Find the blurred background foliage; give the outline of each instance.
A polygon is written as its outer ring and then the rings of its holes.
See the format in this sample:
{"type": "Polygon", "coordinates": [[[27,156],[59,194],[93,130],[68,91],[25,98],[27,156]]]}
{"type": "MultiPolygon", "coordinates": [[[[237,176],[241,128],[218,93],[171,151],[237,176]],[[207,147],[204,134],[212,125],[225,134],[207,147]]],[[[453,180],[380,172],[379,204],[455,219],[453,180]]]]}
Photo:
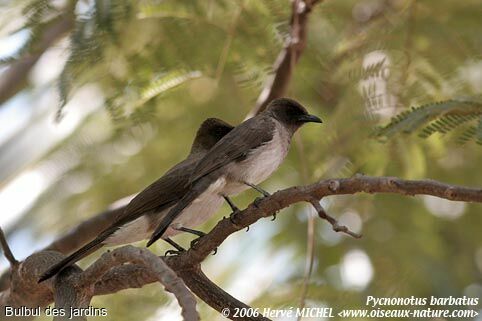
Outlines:
{"type": "MultiPolygon", "coordinates": [[[[42,247],[82,221],[105,209],[114,201],[141,190],[187,154],[197,126],[207,117],[219,117],[235,125],[242,121],[253,106],[289,33],[290,2],[275,0],[208,1],[50,0],[1,1],[0,38],[1,75],[28,55],[38,54],[39,59],[17,91],[0,102],[0,206],[2,227],[6,229],[14,252],[21,258],[42,247]],[[42,47],[46,30],[67,19],[64,32],[47,49],[42,47]]],[[[482,79],[480,1],[366,0],[326,1],[316,6],[310,16],[307,47],[296,68],[288,93],[325,120],[323,127],[307,126],[298,133],[303,144],[294,145],[284,165],[262,186],[271,191],[302,183],[301,174],[305,170],[309,182],[331,177],[346,177],[358,173],[398,176],[409,179],[431,178],[454,184],[480,187],[482,175],[482,79]]],[[[364,237],[360,241],[332,232],[326,222],[316,220],[315,263],[306,300],[307,306],[328,306],[336,309],[364,307],[366,296],[482,296],[481,206],[425,197],[407,197],[392,195],[330,197],[322,201],[329,212],[364,237]]],[[[247,232],[232,235],[204,265],[206,273],[231,294],[257,307],[286,308],[298,305],[305,271],[308,206],[298,205],[285,210],[274,223],[263,219],[247,232]]],[[[172,320],[180,317],[177,306],[157,285],[96,298],[92,303],[109,308],[109,320],[172,320]]],[[[224,319],[202,303],[198,306],[205,320],[224,319]]],[[[235,199],[242,206],[249,204],[257,194],[248,191],[235,199]]],[[[225,207],[201,230],[208,231],[229,208],[225,207]]],[[[178,236],[178,241],[187,245],[190,237],[178,236]]],[[[158,254],[167,247],[159,243],[158,254]]],[[[83,260],[83,267],[96,256],[83,260]]]]}

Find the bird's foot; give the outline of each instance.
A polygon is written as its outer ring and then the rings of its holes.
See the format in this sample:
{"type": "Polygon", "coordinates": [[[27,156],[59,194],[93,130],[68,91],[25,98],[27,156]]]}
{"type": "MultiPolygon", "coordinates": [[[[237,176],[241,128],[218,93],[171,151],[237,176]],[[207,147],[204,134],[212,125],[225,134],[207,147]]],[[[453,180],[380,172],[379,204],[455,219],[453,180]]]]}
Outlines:
{"type": "Polygon", "coordinates": [[[186,251],[184,250],[169,250],[165,252],[164,256],[177,256],[186,251]]]}
{"type": "Polygon", "coordinates": [[[264,190],[262,190],[263,197],[265,198],[266,197],[270,197],[271,195],[272,194],[264,190]]]}
{"type": "Polygon", "coordinates": [[[165,252],[165,256],[173,255],[172,256],[178,255],[183,252],[185,252],[185,249],[181,246],[175,242],[170,238],[168,238],[168,237],[164,239],[167,243],[174,247],[177,250],[169,250],[165,252]]]}
{"type": "MultiPolygon", "coordinates": [[[[253,203],[254,206],[259,209],[260,208],[260,204],[266,197],[271,196],[268,194],[267,196],[259,197],[256,198],[253,203]]],[[[277,216],[277,212],[275,212],[272,216],[271,222],[272,221],[276,220],[277,216]]]]}
{"type": "MultiPolygon", "coordinates": [[[[195,246],[203,236],[201,236],[191,241],[190,246],[192,248],[196,247],[195,246]]],[[[213,252],[213,255],[216,255],[217,254],[217,250],[219,249],[215,248],[213,252]]]]}
{"type": "MultiPolygon", "coordinates": [[[[238,209],[237,211],[233,211],[229,216],[229,219],[232,224],[239,228],[241,228],[241,226],[236,221],[236,217],[241,211],[238,209]]],[[[250,226],[247,226],[246,228],[246,232],[248,232],[250,228],[250,226]]],[[[223,219],[226,219],[226,217],[223,217],[223,219]]]]}
{"type": "Polygon", "coordinates": [[[234,210],[233,211],[229,216],[229,220],[230,220],[232,224],[237,225],[238,225],[236,221],[236,217],[240,212],[240,210],[238,209],[234,210]]]}
{"type": "Polygon", "coordinates": [[[223,195],[223,197],[231,208],[232,212],[229,216],[229,218],[232,224],[237,225],[238,225],[235,220],[236,215],[240,212],[239,208],[235,205],[229,197],[225,195],[223,195]]]}
{"type": "Polygon", "coordinates": [[[264,197],[258,197],[254,200],[253,204],[256,208],[260,208],[260,204],[261,202],[266,196],[262,196],[264,197]]]}

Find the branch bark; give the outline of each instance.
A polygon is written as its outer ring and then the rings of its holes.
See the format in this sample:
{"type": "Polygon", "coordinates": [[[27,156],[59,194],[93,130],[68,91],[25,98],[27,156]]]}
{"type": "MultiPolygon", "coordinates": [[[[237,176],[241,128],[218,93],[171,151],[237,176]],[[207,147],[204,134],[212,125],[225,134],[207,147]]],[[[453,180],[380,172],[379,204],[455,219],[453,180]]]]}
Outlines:
{"type": "Polygon", "coordinates": [[[178,272],[179,276],[183,279],[187,286],[203,301],[219,312],[224,316],[232,320],[242,321],[246,320],[261,321],[265,321],[270,320],[261,316],[255,317],[235,317],[234,315],[236,311],[249,311],[253,309],[251,307],[233,297],[210,280],[201,270],[199,266],[195,266],[192,270],[182,270],[178,272]]]}
{"type": "MultiPolygon", "coordinates": [[[[394,177],[374,177],[358,175],[350,178],[331,179],[305,186],[298,186],[279,191],[257,202],[254,202],[235,216],[233,223],[229,218],[223,219],[205,236],[200,239],[193,247],[177,256],[163,258],[165,263],[181,277],[190,289],[209,305],[220,312],[225,308],[233,309],[247,306],[237,300],[209,281],[199,268],[201,262],[231,234],[247,227],[264,217],[268,217],[282,209],[299,202],[312,203],[314,199],[319,200],[324,197],[335,195],[343,195],[361,193],[391,193],[410,196],[417,195],[431,195],[450,200],[482,203],[482,189],[451,185],[431,180],[405,180],[394,177]]],[[[128,246],[107,254],[79,276],[76,286],[86,287],[87,284],[93,296],[114,293],[123,289],[142,286],[160,279],[160,275],[155,273],[162,261],[144,249],[138,249],[128,246]],[[112,253],[124,253],[118,257],[112,253]],[[158,265],[151,265],[150,259],[158,265]],[[131,264],[121,264],[125,262],[134,262],[131,264]],[[121,250],[131,253],[116,252],[121,250]],[[143,256],[149,257],[143,260],[143,256]]],[[[30,256],[13,271],[10,288],[0,294],[0,307],[3,311],[4,305],[15,306],[45,306],[52,302],[54,290],[51,281],[37,284],[38,277],[45,269],[62,258],[61,254],[51,251],[44,251],[30,256]]],[[[245,320],[258,320],[250,317],[245,320]]]]}
{"type": "Polygon", "coordinates": [[[173,293],[181,307],[184,320],[189,321],[195,321],[199,320],[199,316],[196,310],[196,301],[191,293],[186,287],[184,283],[168,265],[161,259],[153,254],[148,250],[144,248],[138,248],[131,246],[126,246],[104,254],[83,273],[77,285],[78,287],[95,289],[95,283],[99,280],[114,266],[121,266],[125,263],[131,263],[143,266],[147,268],[151,274],[155,277],[157,281],[164,285],[165,289],[169,292],[173,293]]]}
{"type": "MultiPolygon", "coordinates": [[[[82,246],[92,240],[112,223],[123,211],[125,207],[133,195],[131,195],[120,200],[111,206],[111,208],[79,224],[63,236],[57,239],[41,251],[56,251],[65,254],[69,254],[82,246]]],[[[11,271],[7,269],[0,277],[0,291],[3,291],[9,288],[10,284],[11,271]]]]}
{"type": "MultiPolygon", "coordinates": [[[[306,45],[308,16],[312,9],[321,0],[294,0],[292,4],[292,11],[290,19],[290,37],[278,57],[274,65],[274,75],[269,78],[264,87],[257,101],[256,107],[249,113],[248,118],[262,111],[272,99],[278,98],[284,96],[292,75],[292,69],[294,65],[299,59],[306,45]]],[[[93,218],[85,221],[64,236],[58,239],[48,246],[45,250],[53,250],[65,254],[71,253],[94,238],[112,222],[125,209],[125,204],[122,204],[93,217],[93,218]]],[[[6,290],[9,286],[10,270],[0,275],[0,290],[6,290]]],[[[52,26],[53,31],[60,29],[56,32],[46,32],[47,36],[49,33],[60,35],[60,31],[67,32],[73,25],[63,23],[56,27],[52,26]]],[[[28,68],[19,69],[14,73],[20,76],[24,73],[24,78],[33,65],[28,68]]],[[[0,79],[0,105],[2,102],[2,82],[0,79]]],[[[52,37],[44,37],[53,41],[52,37]]],[[[2,79],[10,78],[7,76],[2,79]]],[[[14,70],[12,65],[10,69],[14,70]]],[[[27,56],[25,59],[30,60],[27,56]]],[[[49,47],[47,46],[44,51],[49,47]]]]}
{"type": "Polygon", "coordinates": [[[290,36],[281,52],[279,54],[273,66],[274,74],[269,76],[258,98],[255,106],[246,117],[249,118],[263,111],[272,100],[281,97],[285,95],[293,73],[294,67],[306,47],[308,18],[313,6],[320,2],[320,0],[292,0],[292,11],[290,21],[290,36]]]}
{"type": "Polygon", "coordinates": [[[194,265],[199,264],[231,234],[247,227],[263,217],[268,217],[281,210],[293,204],[300,202],[306,202],[310,203],[315,199],[319,200],[328,196],[362,193],[390,193],[410,196],[419,195],[429,195],[455,201],[460,201],[482,203],[482,188],[473,188],[451,185],[432,180],[405,180],[394,177],[373,177],[361,175],[357,175],[350,178],[330,179],[306,186],[298,186],[279,191],[257,202],[253,203],[235,216],[234,223],[228,218],[221,220],[206,236],[201,238],[191,249],[174,258],[166,258],[167,262],[177,271],[188,269],[194,265]]]}
{"type": "MultiPolygon", "coordinates": [[[[268,217],[280,210],[298,202],[309,202],[316,208],[320,216],[331,223],[335,231],[349,232],[325,213],[319,204],[321,198],[332,195],[353,194],[361,192],[370,193],[394,193],[404,195],[412,195],[423,194],[436,196],[452,200],[482,203],[482,190],[450,185],[430,180],[412,181],[389,177],[356,176],[351,178],[326,180],[312,185],[288,188],[251,205],[236,215],[234,223],[228,219],[223,219],[204,237],[199,240],[192,248],[178,256],[159,259],[145,249],[138,249],[128,246],[104,255],[84,272],[75,267],[66,270],[55,280],[38,285],[36,281],[40,273],[62,257],[56,252],[45,251],[32,255],[13,269],[8,283],[10,288],[0,293],[0,309],[6,305],[15,306],[45,306],[55,300],[59,307],[88,305],[92,296],[115,293],[124,289],[141,287],[146,284],[159,281],[175,294],[183,308],[183,315],[186,320],[198,320],[194,299],[185,284],[203,301],[221,313],[226,308],[233,312],[237,309],[249,307],[228,294],[207,278],[200,268],[201,262],[231,234],[247,227],[264,217],[268,217]],[[175,270],[184,283],[171,271],[175,270]]],[[[294,0],[290,24],[290,37],[275,62],[273,76],[269,78],[253,109],[248,117],[263,111],[271,100],[285,95],[295,67],[306,45],[308,16],[312,8],[319,0],[294,0]]],[[[107,211],[83,223],[64,237],[51,244],[48,249],[68,253],[76,249],[94,237],[109,224],[125,207],[121,206],[107,211]]],[[[28,64],[28,59],[24,66],[16,66],[20,82],[24,80],[30,69],[40,56],[28,64]]],[[[9,99],[16,91],[0,81],[0,104],[6,99],[1,95],[6,92],[9,99]],[[14,92],[8,96],[9,91],[14,92]]],[[[265,318],[235,318],[229,314],[231,320],[269,320],[265,318]]]]}
{"type": "Polygon", "coordinates": [[[55,315],[53,321],[66,321],[70,320],[79,321],[86,321],[87,319],[85,315],[76,315],[73,310],[87,309],[93,296],[90,291],[85,291],[83,287],[79,286],[79,281],[82,271],[78,266],[71,266],[62,271],[52,282],[53,286],[53,292],[55,305],[55,309],[64,312],[61,314],[55,315]]]}

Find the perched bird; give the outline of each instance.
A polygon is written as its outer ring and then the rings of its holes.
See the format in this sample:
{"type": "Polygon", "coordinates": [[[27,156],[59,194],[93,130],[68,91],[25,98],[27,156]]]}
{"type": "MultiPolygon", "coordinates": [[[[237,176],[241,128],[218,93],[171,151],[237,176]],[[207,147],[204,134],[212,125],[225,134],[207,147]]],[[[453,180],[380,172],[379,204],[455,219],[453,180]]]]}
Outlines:
{"type": "Polygon", "coordinates": [[[169,227],[187,207],[188,209],[199,200],[217,194],[225,198],[235,212],[237,209],[229,199],[229,195],[235,195],[251,187],[266,195],[270,195],[256,185],[271,175],[282,163],[289,150],[291,139],[296,130],[306,123],[311,122],[322,123],[321,119],[308,113],[302,105],[294,100],[286,98],[280,98],[272,101],[265,111],[237,126],[219,141],[197,164],[190,179],[191,187],[181,200],[163,217],[158,227],[147,244],[149,246],[165,234],[169,227]]]}
{"type": "MultiPolygon", "coordinates": [[[[220,119],[210,118],[203,122],[198,130],[190,152],[187,158],[170,169],[160,178],[145,189],[132,199],[123,212],[111,226],[106,229],[93,240],[72,254],[50,268],[40,277],[39,282],[48,279],[79,260],[106,245],[108,246],[125,244],[147,239],[158,225],[162,218],[172,206],[186,194],[189,188],[189,180],[198,161],[224,136],[234,128],[220,119]]],[[[186,213],[175,220],[177,229],[169,229],[165,235],[165,240],[179,250],[183,250],[168,237],[184,231],[199,235],[203,233],[190,229],[205,222],[221,206],[223,201],[222,196],[206,199],[202,202],[198,202],[186,213]]]]}

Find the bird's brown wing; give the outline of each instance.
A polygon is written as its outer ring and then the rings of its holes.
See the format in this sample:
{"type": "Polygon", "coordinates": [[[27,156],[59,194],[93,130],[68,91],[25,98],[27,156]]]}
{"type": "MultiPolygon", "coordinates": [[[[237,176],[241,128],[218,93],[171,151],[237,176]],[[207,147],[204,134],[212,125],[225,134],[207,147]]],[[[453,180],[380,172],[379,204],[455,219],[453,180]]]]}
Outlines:
{"type": "Polygon", "coordinates": [[[103,242],[125,224],[135,220],[147,212],[152,210],[161,211],[169,207],[181,198],[187,192],[189,179],[192,173],[192,170],[199,157],[190,157],[173,167],[162,177],[153,183],[137,195],[126,207],[122,214],[118,217],[116,221],[107,228],[93,240],[59,262],[55,264],[42,274],[39,280],[41,282],[53,276],[68,266],[69,266],[103,246],[103,242]]]}
{"type": "Polygon", "coordinates": [[[190,182],[193,183],[228,164],[234,161],[239,161],[243,159],[254,149],[270,141],[273,137],[275,125],[271,117],[263,116],[258,116],[248,120],[236,127],[219,141],[199,162],[194,169],[190,182]]]}
{"type": "Polygon", "coordinates": [[[265,116],[259,116],[248,120],[236,127],[219,141],[199,162],[195,167],[190,181],[191,185],[174,207],[164,216],[148,242],[147,246],[151,245],[162,236],[170,225],[182,212],[193,201],[206,190],[213,181],[218,177],[210,174],[230,163],[242,160],[254,149],[268,142],[273,138],[274,128],[274,124],[273,120],[265,116]]]}
{"type": "Polygon", "coordinates": [[[177,201],[187,192],[189,185],[188,185],[190,177],[195,164],[199,159],[197,158],[188,158],[171,169],[163,176],[140,192],[137,196],[133,198],[124,211],[119,217],[117,222],[128,222],[147,212],[152,211],[159,212],[170,206],[177,201]]]}

